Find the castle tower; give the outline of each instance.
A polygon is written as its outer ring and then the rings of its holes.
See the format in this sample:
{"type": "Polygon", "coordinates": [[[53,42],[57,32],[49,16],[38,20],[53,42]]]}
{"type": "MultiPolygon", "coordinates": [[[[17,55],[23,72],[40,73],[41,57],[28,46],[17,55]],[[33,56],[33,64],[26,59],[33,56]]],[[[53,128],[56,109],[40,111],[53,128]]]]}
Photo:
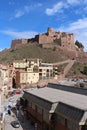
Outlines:
{"type": "Polygon", "coordinates": [[[49,27],[47,31],[48,36],[54,36],[54,29],[49,27]]]}

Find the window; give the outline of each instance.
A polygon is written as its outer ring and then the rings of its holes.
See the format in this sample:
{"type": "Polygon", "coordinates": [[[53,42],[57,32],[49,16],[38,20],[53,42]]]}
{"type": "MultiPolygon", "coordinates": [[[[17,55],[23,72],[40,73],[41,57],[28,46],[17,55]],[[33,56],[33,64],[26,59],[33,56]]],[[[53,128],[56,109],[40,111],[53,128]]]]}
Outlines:
{"type": "Polygon", "coordinates": [[[49,69],[47,69],[47,72],[49,72],[49,69]]]}
{"type": "Polygon", "coordinates": [[[39,72],[42,72],[42,69],[39,69],[39,72]]]}
{"type": "Polygon", "coordinates": [[[42,73],[39,73],[40,76],[42,76],[42,73]]]}

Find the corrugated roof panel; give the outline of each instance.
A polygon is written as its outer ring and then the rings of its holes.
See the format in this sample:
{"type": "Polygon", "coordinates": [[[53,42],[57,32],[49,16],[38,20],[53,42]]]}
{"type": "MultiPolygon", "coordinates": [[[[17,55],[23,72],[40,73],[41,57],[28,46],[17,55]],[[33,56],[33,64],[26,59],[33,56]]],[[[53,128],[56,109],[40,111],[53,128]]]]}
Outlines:
{"type": "Polygon", "coordinates": [[[59,104],[58,104],[56,109],[55,112],[56,113],[57,113],[63,116],[68,119],[73,121],[77,123],[79,123],[79,122],[81,119],[84,113],[85,112],[79,109],[74,108],[66,104],[59,102],[59,104]]]}
{"type": "Polygon", "coordinates": [[[87,96],[75,93],[70,92],[57,89],[56,89],[45,87],[46,88],[41,88],[37,89],[39,88],[30,89],[26,92],[28,92],[40,98],[48,101],[52,103],[58,102],[62,102],[71,106],[76,107],[79,109],[86,110],[87,110],[87,96]]]}

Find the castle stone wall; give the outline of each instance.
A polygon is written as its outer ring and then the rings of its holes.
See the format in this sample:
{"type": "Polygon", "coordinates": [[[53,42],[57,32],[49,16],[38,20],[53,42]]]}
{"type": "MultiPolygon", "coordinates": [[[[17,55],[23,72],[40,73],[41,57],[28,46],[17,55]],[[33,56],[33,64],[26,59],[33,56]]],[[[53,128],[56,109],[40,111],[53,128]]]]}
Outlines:
{"type": "Polygon", "coordinates": [[[38,35],[38,43],[41,44],[53,43],[53,42],[58,44],[59,45],[63,47],[68,47],[66,48],[71,49],[75,50],[74,37],[74,35],[72,34],[68,34],[64,32],[54,32],[53,28],[48,28],[47,33],[38,35]]]}
{"type": "Polygon", "coordinates": [[[18,47],[22,45],[27,44],[28,40],[29,39],[15,39],[17,40],[12,40],[11,47],[12,48],[18,47]]]}
{"type": "Polygon", "coordinates": [[[66,34],[66,35],[61,37],[60,40],[61,38],[60,44],[61,46],[66,47],[70,49],[75,49],[74,39],[74,35],[72,34],[66,34]]]}
{"type": "Polygon", "coordinates": [[[54,29],[52,28],[48,28],[47,32],[43,34],[39,34],[34,37],[35,38],[29,39],[24,39],[12,40],[11,48],[15,48],[20,46],[23,45],[27,44],[28,43],[37,42],[39,44],[49,44],[50,46],[50,43],[54,43],[55,46],[55,43],[60,46],[64,48],[64,47],[72,50],[76,50],[76,48],[74,42],[74,35],[72,34],[68,34],[65,32],[54,32],[54,29]]]}
{"type": "Polygon", "coordinates": [[[47,33],[48,36],[53,37],[55,33],[53,28],[48,28],[47,33]]]}
{"type": "Polygon", "coordinates": [[[46,34],[44,35],[39,35],[39,42],[38,40],[39,44],[52,43],[53,42],[53,38],[51,36],[47,36],[46,34]]]}

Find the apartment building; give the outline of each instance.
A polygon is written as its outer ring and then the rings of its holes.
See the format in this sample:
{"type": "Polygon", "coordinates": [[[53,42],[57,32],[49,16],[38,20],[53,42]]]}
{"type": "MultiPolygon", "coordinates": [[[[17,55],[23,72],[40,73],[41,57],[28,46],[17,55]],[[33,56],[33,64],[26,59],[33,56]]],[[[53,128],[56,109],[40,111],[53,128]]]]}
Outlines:
{"type": "Polygon", "coordinates": [[[42,63],[42,60],[40,59],[26,59],[22,60],[18,60],[13,62],[13,66],[15,69],[16,74],[15,79],[16,87],[21,87],[21,86],[23,87],[28,86],[34,83],[36,83],[40,80],[48,79],[53,78],[53,66],[52,64],[42,63]]]}
{"type": "Polygon", "coordinates": [[[37,83],[39,79],[39,73],[32,72],[24,71],[20,70],[22,71],[17,71],[16,74],[16,85],[19,89],[21,87],[22,88],[26,87],[32,84],[33,83],[37,83]]]}
{"type": "Polygon", "coordinates": [[[9,66],[7,65],[0,64],[0,89],[4,90],[2,91],[4,92],[8,89],[9,77],[9,66]]]}
{"type": "Polygon", "coordinates": [[[30,69],[30,67],[33,68],[35,66],[39,66],[40,65],[42,60],[41,59],[31,58],[30,59],[16,60],[13,62],[13,67],[14,65],[15,69],[25,69],[29,67],[30,69]]]}
{"type": "Polygon", "coordinates": [[[53,65],[48,63],[41,63],[41,66],[39,66],[39,80],[49,79],[53,78],[53,65]]]}
{"type": "Polygon", "coordinates": [[[26,108],[27,115],[32,124],[37,124],[37,129],[40,130],[87,130],[87,89],[76,88],[74,87],[66,86],[55,84],[48,84],[48,86],[43,88],[37,88],[29,89],[28,91],[24,91],[24,94],[22,100],[23,100],[22,102],[24,106],[24,108],[26,108]],[[23,102],[24,100],[24,104],[23,102]]]}

